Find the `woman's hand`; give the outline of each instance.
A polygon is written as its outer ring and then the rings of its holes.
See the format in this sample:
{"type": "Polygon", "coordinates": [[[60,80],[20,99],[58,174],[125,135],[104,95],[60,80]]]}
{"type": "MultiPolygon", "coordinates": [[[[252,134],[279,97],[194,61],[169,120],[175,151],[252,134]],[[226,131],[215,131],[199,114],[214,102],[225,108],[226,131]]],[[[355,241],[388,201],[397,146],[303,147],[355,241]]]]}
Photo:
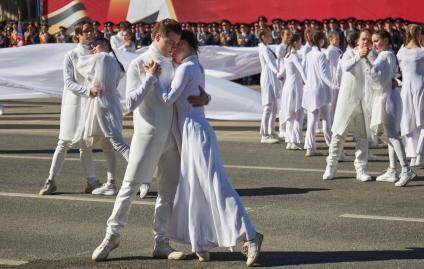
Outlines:
{"type": "Polygon", "coordinates": [[[161,66],[157,63],[153,61],[151,61],[143,64],[143,68],[146,74],[150,74],[155,76],[158,77],[160,76],[161,72],[161,66]]]}

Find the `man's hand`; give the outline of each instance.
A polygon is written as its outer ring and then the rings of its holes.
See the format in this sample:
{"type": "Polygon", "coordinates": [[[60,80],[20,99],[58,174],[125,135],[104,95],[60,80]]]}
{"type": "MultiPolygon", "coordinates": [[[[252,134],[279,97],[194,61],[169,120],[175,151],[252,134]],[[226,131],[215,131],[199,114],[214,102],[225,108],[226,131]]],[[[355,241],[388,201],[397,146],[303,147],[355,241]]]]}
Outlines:
{"type": "Polygon", "coordinates": [[[91,87],[90,90],[90,96],[95,97],[99,95],[101,91],[101,88],[97,85],[95,85],[91,87]]]}
{"type": "Polygon", "coordinates": [[[143,63],[143,68],[146,74],[151,74],[157,77],[159,77],[161,73],[161,66],[157,63],[152,61],[144,64],[143,63]]]}
{"type": "Polygon", "coordinates": [[[200,94],[201,95],[195,96],[189,96],[187,99],[190,104],[194,107],[201,107],[207,105],[209,102],[209,97],[207,93],[205,91],[203,87],[199,86],[200,94]]]}

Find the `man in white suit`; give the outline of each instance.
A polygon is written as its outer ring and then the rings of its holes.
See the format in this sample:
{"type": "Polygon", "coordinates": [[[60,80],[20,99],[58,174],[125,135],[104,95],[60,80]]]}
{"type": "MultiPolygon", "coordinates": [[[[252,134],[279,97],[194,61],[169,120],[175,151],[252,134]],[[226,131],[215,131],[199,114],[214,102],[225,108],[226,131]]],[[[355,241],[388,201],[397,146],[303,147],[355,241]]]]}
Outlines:
{"type": "Polygon", "coordinates": [[[334,117],[332,129],[332,136],[327,159],[327,166],[322,180],[329,180],[334,178],[336,173],[339,158],[343,151],[344,142],[349,129],[354,133],[356,144],[355,162],[356,176],[357,180],[365,182],[372,180],[367,171],[368,154],[367,117],[366,118],[367,109],[365,89],[366,77],[366,59],[370,51],[371,37],[371,32],[365,29],[361,31],[358,42],[358,47],[354,49],[348,49],[342,57],[340,64],[343,71],[339,95],[334,117]]]}
{"type": "MultiPolygon", "coordinates": [[[[96,97],[100,89],[95,86],[88,88],[84,86],[85,79],[77,73],[76,66],[79,57],[90,54],[90,50],[89,45],[92,41],[93,33],[93,28],[91,22],[82,22],[76,26],[75,31],[79,41],[78,46],[65,55],[63,71],[64,81],[64,87],[62,99],[59,140],[53,156],[51,167],[49,172],[49,176],[39,194],[42,195],[49,195],[55,192],[57,189],[55,182],[63,165],[67,152],[75,143],[78,136],[79,128],[83,110],[83,105],[89,96],[96,97]]],[[[95,175],[91,148],[88,148],[84,143],[80,143],[80,158],[87,181],[86,193],[91,193],[92,190],[102,185],[96,180],[95,175]]],[[[111,151],[112,155],[115,152],[111,151]]]]}
{"type": "MultiPolygon", "coordinates": [[[[161,74],[159,79],[166,87],[170,86],[176,67],[172,60],[172,54],[182,34],[181,25],[172,19],[166,19],[157,23],[153,31],[154,41],[147,51],[131,62],[127,74],[127,88],[126,92],[127,104],[130,110],[134,111],[134,134],[132,140],[129,160],[122,186],[117,196],[112,214],[107,222],[106,236],[103,241],[93,252],[92,259],[96,261],[105,260],[111,251],[119,246],[120,235],[127,221],[131,204],[136,195],[138,189],[141,184],[150,184],[156,167],[158,172],[158,196],[156,201],[153,228],[155,241],[153,257],[178,260],[185,258],[185,253],[174,250],[169,244],[168,233],[176,189],[178,184],[180,172],[180,156],[179,149],[181,141],[177,127],[177,116],[174,105],[164,105],[155,92],[156,77],[145,73],[142,65],[153,61],[161,66],[161,74]]],[[[189,100],[193,106],[199,106],[206,105],[209,101],[209,97],[202,91],[202,95],[189,97],[189,100]]]]}

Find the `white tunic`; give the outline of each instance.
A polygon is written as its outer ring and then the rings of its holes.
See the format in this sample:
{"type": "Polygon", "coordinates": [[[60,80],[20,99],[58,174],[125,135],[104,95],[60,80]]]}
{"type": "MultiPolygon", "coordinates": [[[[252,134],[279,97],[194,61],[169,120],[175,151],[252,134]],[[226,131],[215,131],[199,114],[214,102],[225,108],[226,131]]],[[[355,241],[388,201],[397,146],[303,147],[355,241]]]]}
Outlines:
{"type": "Polygon", "coordinates": [[[306,57],[308,53],[312,50],[312,46],[308,43],[307,43],[301,47],[300,54],[301,62],[304,69],[306,65],[306,57]]]}
{"type": "Polygon", "coordinates": [[[292,51],[289,56],[285,58],[284,63],[284,69],[286,76],[285,83],[283,87],[282,100],[282,110],[281,114],[283,119],[280,119],[283,123],[289,120],[295,112],[296,113],[299,109],[302,109],[303,84],[306,80],[306,76],[302,66],[298,55],[296,51],[292,51]]]}
{"type": "Polygon", "coordinates": [[[339,85],[339,78],[338,71],[339,61],[342,55],[342,51],[337,47],[330,45],[324,52],[329,63],[329,67],[332,81],[334,85],[339,85]]]}
{"type": "Polygon", "coordinates": [[[170,239],[183,243],[192,244],[192,251],[207,251],[214,247],[233,247],[239,242],[253,239],[256,233],[239,196],[229,181],[222,163],[214,130],[209,124],[205,116],[203,108],[194,108],[187,102],[187,97],[193,95],[199,95],[199,85],[205,87],[204,71],[199,63],[197,56],[190,56],[178,67],[170,91],[159,83],[160,94],[164,102],[169,103],[176,102],[177,109],[179,116],[179,127],[182,137],[181,164],[181,175],[175,199],[170,228],[170,239]]]}
{"type": "Polygon", "coordinates": [[[111,36],[110,40],[112,49],[116,49],[122,46],[123,44],[122,32],[121,31],[119,32],[115,35],[111,36]]]}
{"type": "Polygon", "coordinates": [[[287,50],[287,45],[282,43],[276,47],[277,64],[278,62],[279,73],[284,73],[284,58],[286,54],[287,50]]]}
{"type": "Polygon", "coordinates": [[[306,63],[306,74],[307,80],[304,89],[302,104],[303,107],[310,112],[314,112],[313,111],[331,103],[331,98],[332,94],[331,90],[335,90],[339,87],[331,81],[330,72],[328,67],[328,63],[324,54],[318,48],[314,46],[311,51],[307,54],[306,63]]]}
{"type": "Polygon", "coordinates": [[[122,135],[122,107],[120,101],[120,95],[117,89],[119,83],[125,74],[114,57],[106,53],[102,53],[80,57],[77,66],[78,72],[82,74],[86,79],[87,88],[97,85],[101,88],[100,96],[93,98],[89,98],[84,109],[86,117],[82,124],[83,130],[82,137],[85,141],[90,142],[90,138],[95,136],[108,137],[116,137],[122,135]]]}
{"type": "Polygon", "coordinates": [[[403,103],[403,109],[401,125],[401,134],[406,136],[418,128],[424,128],[424,48],[420,48],[408,49],[403,47],[399,51],[397,55],[402,74],[402,86],[401,95],[403,103]]]}
{"type": "Polygon", "coordinates": [[[72,141],[76,142],[80,136],[79,129],[83,111],[82,107],[88,99],[87,97],[90,95],[90,89],[84,85],[85,83],[85,78],[77,72],[77,61],[79,57],[90,54],[89,48],[79,43],[76,48],[72,50],[65,55],[63,70],[64,87],[61,106],[60,127],[59,139],[67,141],[72,141]]]}
{"type": "Polygon", "coordinates": [[[399,105],[392,102],[394,99],[390,98],[392,89],[392,83],[396,76],[397,66],[396,57],[392,51],[384,51],[379,53],[376,60],[372,63],[367,59],[368,68],[367,70],[373,83],[371,86],[373,90],[373,100],[371,120],[370,127],[373,132],[377,132],[380,125],[395,123],[399,115],[396,115],[396,109],[399,105]]]}
{"type": "Polygon", "coordinates": [[[262,43],[259,43],[259,57],[261,65],[261,73],[260,80],[262,101],[262,105],[267,105],[272,103],[276,103],[279,96],[281,86],[281,82],[277,79],[278,71],[278,67],[277,60],[276,56],[270,48],[262,43]]]}

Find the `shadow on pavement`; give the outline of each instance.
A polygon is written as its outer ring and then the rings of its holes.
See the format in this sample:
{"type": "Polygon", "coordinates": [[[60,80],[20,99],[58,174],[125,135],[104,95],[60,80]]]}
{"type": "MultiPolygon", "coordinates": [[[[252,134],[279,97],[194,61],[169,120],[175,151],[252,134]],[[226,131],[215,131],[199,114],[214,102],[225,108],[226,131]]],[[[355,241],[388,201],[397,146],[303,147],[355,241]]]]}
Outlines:
{"type": "Polygon", "coordinates": [[[327,191],[331,189],[319,188],[295,188],[273,187],[265,187],[263,188],[241,189],[236,189],[236,190],[240,196],[265,196],[280,195],[299,194],[303,194],[314,191],[327,191]]]}

